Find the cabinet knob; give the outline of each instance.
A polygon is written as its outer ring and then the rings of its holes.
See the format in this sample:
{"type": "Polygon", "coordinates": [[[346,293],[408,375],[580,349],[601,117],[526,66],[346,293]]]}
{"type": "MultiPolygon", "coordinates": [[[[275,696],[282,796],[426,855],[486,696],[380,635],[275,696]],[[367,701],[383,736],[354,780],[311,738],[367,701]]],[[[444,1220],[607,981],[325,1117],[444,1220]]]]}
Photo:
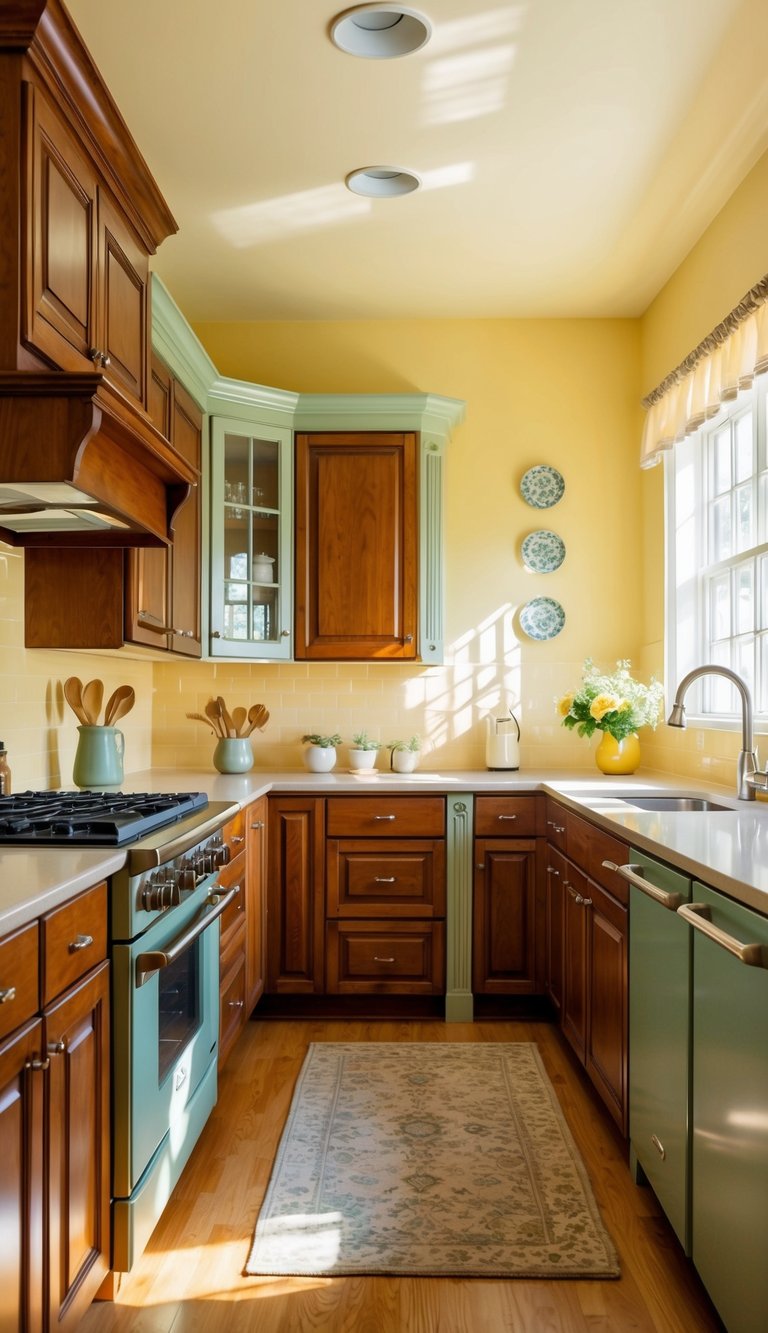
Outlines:
{"type": "Polygon", "coordinates": [[[48,1070],[50,1066],[50,1058],[47,1057],[43,1059],[35,1056],[32,1060],[25,1062],[25,1068],[34,1072],[39,1072],[48,1070]]]}
{"type": "Polygon", "coordinates": [[[406,634],[404,637],[404,643],[412,643],[414,635],[410,634],[406,634]]]}
{"type": "Polygon", "coordinates": [[[85,934],[78,934],[73,941],[71,941],[68,947],[70,952],[75,952],[83,950],[93,945],[94,941],[92,936],[85,934]]]}
{"type": "Polygon", "coordinates": [[[66,1052],[67,1048],[67,1044],[65,1038],[58,1041],[49,1043],[47,1047],[48,1054],[62,1054],[66,1052]]]}
{"type": "Polygon", "coordinates": [[[282,631],[281,629],[281,637],[289,637],[291,632],[287,629],[283,629],[282,631]]]}
{"type": "Polygon", "coordinates": [[[211,637],[215,639],[219,639],[222,637],[220,631],[216,630],[212,631],[211,637]]]}
{"type": "Polygon", "coordinates": [[[0,990],[0,1005],[14,1000],[16,996],[16,988],[12,986],[0,990]]]}
{"type": "Polygon", "coordinates": [[[485,868],[485,863],[476,863],[476,864],[475,868],[480,871],[484,870],[485,868]]]}

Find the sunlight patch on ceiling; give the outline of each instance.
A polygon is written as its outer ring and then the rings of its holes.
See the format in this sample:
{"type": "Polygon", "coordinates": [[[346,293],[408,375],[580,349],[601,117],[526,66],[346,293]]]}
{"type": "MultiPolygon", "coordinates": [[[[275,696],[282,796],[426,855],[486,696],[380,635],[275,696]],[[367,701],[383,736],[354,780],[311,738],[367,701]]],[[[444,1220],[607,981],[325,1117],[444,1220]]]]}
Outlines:
{"type": "Polygon", "coordinates": [[[371,201],[351,194],[341,182],[213,213],[211,217],[214,226],[234,248],[241,249],[276,239],[286,234],[317,229],[354,220],[371,211],[371,201]]]}
{"type": "Polygon", "coordinates": [[[463,52],[469,47],[492,43],[517,34],[522,30],[527,5],[514,5],[499,8],[465,18],[442,22],[435,26],[430,49],[438,53],[458,50],[463,52]]]}
{"type": "Polygon", "coordinates": [[[463,162],[443,166],[421,173],[420,177],[422,190],[438,189],[467,183],[474,179],[475,171],[473,162],[463,162]]]}
{"type": "Polygon", "coordinates": [[[503,107],[506,99],[509,74],[514,61],[516,47],[510,44],[460,54],[429,62],[425,70],[423,89],[427,124],[443,124],[474,119],[494,113],[503,107]]]}

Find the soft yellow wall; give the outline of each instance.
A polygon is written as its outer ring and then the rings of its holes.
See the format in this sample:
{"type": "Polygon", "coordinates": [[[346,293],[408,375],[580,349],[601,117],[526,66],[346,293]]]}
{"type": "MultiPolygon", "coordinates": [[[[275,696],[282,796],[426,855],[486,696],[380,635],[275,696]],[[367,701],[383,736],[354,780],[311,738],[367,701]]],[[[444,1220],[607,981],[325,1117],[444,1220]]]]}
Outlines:
{"type": "MultiPolygon", "coordinates": [[[[653,388],[706,336],[768,270],[768,154],[764,154],[645,313],[640,325],[641,382],[643,394],[653,388]]],[[[664,676],[664,583],[663,468],[658,467],[642,474],[645,642],[642,657],[644,669],[664,676]]],[[[740,739],[735,733],[690,727],[685,732],[662,726],[643,748],[647,758],[656,768],[733,784],[740,739]]]]}
{"type": "Polygon", "coordinates": [[[152,663],[102,656],[24,649],[23,551],[0,544],[0,737],[7,743],[14,790],[44,789],[71,784],[73,761],[78,737],[76,718],[63,700],[62,683],[70,675],[79,675],[84,682],[97,676],[105,681],[106,697],[118,684],[131,683],[136,691],[136,706],[121,724],[126,742],[125,762],[127,771],[145,769],[151,762],[152,726],[152,663]]]}
{"type": "Polygon", "coordinates": [[[638,432],[638,327],[635,321],[568,321],[442,320],[317,323],[202,325],[195,330],[222,374],[307,392],[432,392],[466,400],[467,416],[448,447],[446,473],[447,666],[426,668],[395,665],[163,666],[155,669],[155,763],[189,765],[205,761],[212,747],[206,733],[183,718],[215,691],[233,702],[263,701],[273,718],[257,745],[258,764],[299,764],[298,737],[305,731],[339,730],[346,738],[363,726],[382,741],[419,732],[431,751],[423,765],[453,767],[484,764],[482,716],[505,698],[520,710],[523,765],[593,766],[589,745],[558,726],[552,697],[575,685],[586,654],[609,664],[618,656],[635,656],[641,641],[637,609],[641,597],[640,516],[634,499],[638,432]],[[527,599],[543,594],[560,600],[568,617],[562,635],[547,643],[533,643],[517,628],[517,613],[527,599]],[[568,555],[560,570],[547,576],[525,573],[520,560],[521,538],[538,527],[552,527],[565,541],[568,555]],[[547,512],[525,505],[517,489],[523,472],[534,463],[551,463],[567,481],[564,500],[547,512]]]}

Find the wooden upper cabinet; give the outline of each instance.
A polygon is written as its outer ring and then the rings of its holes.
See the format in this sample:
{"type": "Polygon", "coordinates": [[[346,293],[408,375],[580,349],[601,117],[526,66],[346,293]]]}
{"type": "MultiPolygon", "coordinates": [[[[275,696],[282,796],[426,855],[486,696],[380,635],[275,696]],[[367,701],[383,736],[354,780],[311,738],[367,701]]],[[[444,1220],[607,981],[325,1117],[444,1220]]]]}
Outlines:
{"type": "Polygon", "coordinates": [[[28,139],[27,162],[31,161],[24,204],[24,226],[29,252],[28,276],[22,309],[22,340],[52,365],[64,370],[102,370],[110,385],[143,409],[147,402],[147,377],[149,270],[148,252],[103,185],[76,138],[39,87],[23,85],[28,139]]]}
{"type": "Polygon", "coordinates": [[[377,433],[298,433],[296,441],[296,585],[295,658],[300,659],[340,660],[369,659],[415,659],[417,651],[418,569],[418,446],[416,433],[377,433]]]}
{"type": "MultiPolygon", "coordinates": [[[[125,637],[128,641],[197,658],[202,651],[201,610],[201,510],[199,486],[195,486],[176,514],[173,533],[173,545],[170,549],[142,548],[130,551],[127,556],[125,613],[125,637]]],[[[153,356],[149,384],[149,404],[152,420],[185,459],[199,472],[201,465],[202,437],[202,415],[196,403],[159,358],[153,356]]]]}

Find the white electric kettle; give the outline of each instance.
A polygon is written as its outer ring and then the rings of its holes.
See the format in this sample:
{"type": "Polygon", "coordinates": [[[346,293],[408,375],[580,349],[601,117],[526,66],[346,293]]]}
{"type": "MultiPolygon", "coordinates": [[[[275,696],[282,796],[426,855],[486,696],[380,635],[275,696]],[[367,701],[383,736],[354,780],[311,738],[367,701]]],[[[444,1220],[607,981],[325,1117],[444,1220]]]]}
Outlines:
{"type": "Polygon", "coordinates": [[[489,770],[517,770],[519,766],[519,752],[520,728],[516,718],[511,714],[506,717],[497,717],[487,716],[486,721],[487,732],[486,739],[486,765],[489,770]]]}

